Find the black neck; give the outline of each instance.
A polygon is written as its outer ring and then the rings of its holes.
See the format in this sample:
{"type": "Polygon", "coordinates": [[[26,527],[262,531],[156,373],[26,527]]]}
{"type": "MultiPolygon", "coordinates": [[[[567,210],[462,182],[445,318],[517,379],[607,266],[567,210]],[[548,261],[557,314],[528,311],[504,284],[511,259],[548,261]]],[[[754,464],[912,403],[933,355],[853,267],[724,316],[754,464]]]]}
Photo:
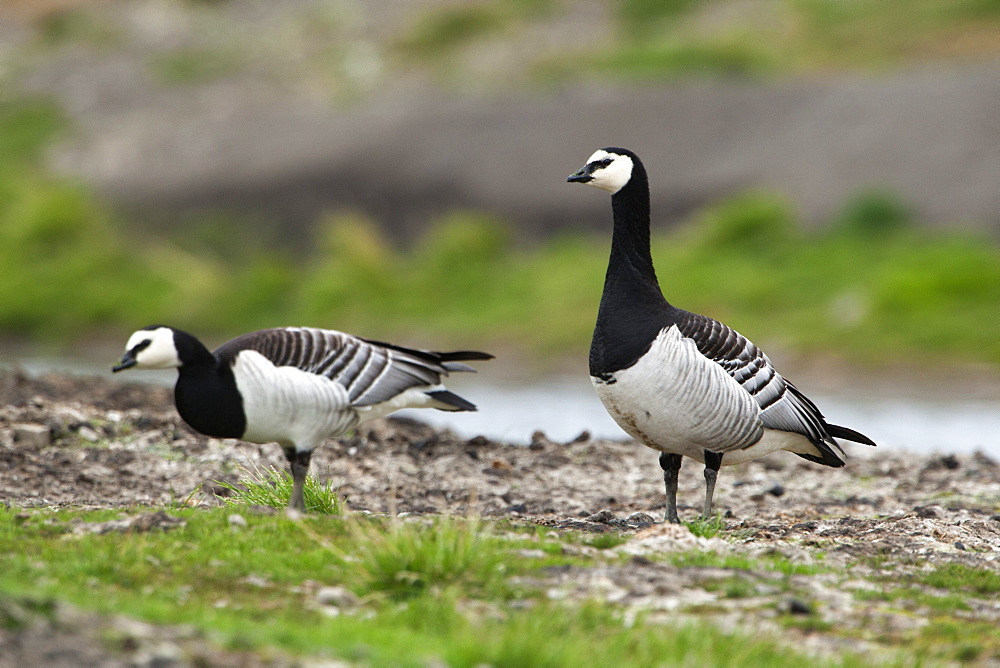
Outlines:
{"type": "Polygon", "coordinates": [[[624,187],[612,196],[612,207],[614,223],[611,252],[608,269],[608,276],[622,272],[640,278],[653,285],[659,294],[659,289],[650,251],[650,208],[648,183],[640,164],[636,164],[632,178],[624,187]]]}
{"type": "Polygon", "coordinates": [[[649,347],[652,341],[663,327],[668,325],[673,309],[662,295],[653,266],[650,248],[650,210],[648,181],[642,164],[635,160],[631,180],[612,197],[614,224],[611,249],[605,283],[590,353],[590,375],[601,377],[632,365],[649,347]]]}
{"type": "Polygon", "coordinates": [[[191,335],[175,330],[175,345],[182,363],[175,389],[175,401],[178,412],[186,423],[200,433],[217,438],[241,438],[246,430],[246,419],[242,402],[231,367],[221,362],[199,341],[191,335]]]}

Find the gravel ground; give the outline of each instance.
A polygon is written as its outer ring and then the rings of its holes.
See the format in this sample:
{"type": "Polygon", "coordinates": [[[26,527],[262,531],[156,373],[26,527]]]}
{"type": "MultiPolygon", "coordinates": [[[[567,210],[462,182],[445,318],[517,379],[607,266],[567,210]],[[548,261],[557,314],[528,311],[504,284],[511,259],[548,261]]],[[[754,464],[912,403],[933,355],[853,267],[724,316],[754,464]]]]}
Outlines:
{"type": "MultiPolygon", "coordinates": [[[[694,537],[686,528],[659,524],[663,509],[662,480],[655,453],[633,443],[592,440],[585,432],[569,443],[554,443],[539,431],[528,448],[479,438],[467,440],[413,421],[389,418],[362,426],[353,437],[330,442],[313,456],[313,475],[337,482],[351,510],[421,514],[477,514],[565,530],[626,534],[629,540],[614,549],[632,556],[597,567],[545,570],[536,578],[555,598],[605,598],[653,616],[696,610],[729,628],[792,634],[795,645],[823,653],[844,649],[878,652],[882,646],[905,643],[935,618],[929,609],[855,593],[879,590],[878,577],[904,578],[953,562],[1000,573],[1000,467],[997,454],[911,456],[858,446],[850,449],[848,467],[835,471],[790,456],[774,456],[722,471],[715,501],[725,517],[727,539],[694,537]],[[819,574],[786,576],[770,569],[740,571],[741,594],[725,591],[732,569],[678,566],[654,555],[692,549],[728,555],[780,555],[796,563],[822,565],[819,574]],[[811,623],[787,624],[798,615],[811,623]]],[[[190,431],[174,413],[169,389],[54,374],[34,379],[16,371],[0,373],[0,501],[19,508],[155,506],[182,498],[191,504],[219,504],[217,480],[237,481],[240,466],[285,466],[279,447],[205,438],[190,431]]],[[[159,658],[200,657],[212,664],[257,663],[256,657],[219,654],[190,629],[157,629],[131,621],[99,618],[61,606],[59,614],[15,630],[0,630],[0,665],[147,665],[159,658]],[[100,641],[110,629],[132,639],[116,654],[100,641]]],[[[688,463],[681,473],[679,501],[682,518],[694,519],[702,500],[702,467],[688,463]]],[[[1000,623],[1000,601],[971,596],[960,615],[971,622],[1000,623]]],[[[31,602],[0,599],[0,618],[32,617],[31,602]]],[[[984,665],[1000,665],[1000,656],[978,656],[984,665]]]]}

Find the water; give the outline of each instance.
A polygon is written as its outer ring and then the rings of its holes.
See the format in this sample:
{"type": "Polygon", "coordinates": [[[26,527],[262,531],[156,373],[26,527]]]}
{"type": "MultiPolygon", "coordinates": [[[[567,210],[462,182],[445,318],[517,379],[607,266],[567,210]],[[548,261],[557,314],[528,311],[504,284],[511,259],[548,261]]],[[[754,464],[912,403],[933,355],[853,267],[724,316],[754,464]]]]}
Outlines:
{"type": "MultiPolygon", "coordinates": [[[[506,384],[487,384],[478,376],[475,380],[449,379],[449,388],[480,406],[478,413],[447,413],[439,411],[404,411],[400,413],[442,427],[446,427],[467,438],[480,434],[496,439],[517,443],[530,443],[532,431],[540,429],[554,442],[569,441],[586,429],[596,438],[621,439],[628,438],[606,413],[587,379],[556,378],[528,385],[506,384]]],[[[870,437],[880,448],[899,449],[915,452],[970,453],[980,450],[1000,459],[1000,402],[974,398],[867,396],[826,395],[809,391],[810,398],[818,405],[830,422],[852,428],[870,437]]],[[[846,444],[847,453],[872,450],[869,446],[846,444]]]]}
{"type": "MultiPolygon", "coordinates": [[[[521,444],[529,444],[533,431],[541,430],[553,441],[565,443],[587,430],[595,438],[622,439],[628,438],[606,413],[586,377],[554,377],[529,382],[493,381],[484,372],[473,376],[462,374],[449,378],[447,387],[481,407],[476,413],[453,413],[430,410],[410,410],[396,413],[452,430],[465,438],[482,435],[492,439],[521,444]]],[[[971,396],[956,396],[953,391],[927,388],[917,394],[908,386],[907,391],[858,394],[807,392],[832,423],[844,425],[867,435],[882,448],[923,453],[935,452],[965,454],[980,450],[1000,460],[1000,402],[971,396]]],[[[109,370],[111,362],[101,365],[78,360],[26,358],[17,362],[29,374],[57,371],[67,373],[100,375],[116,380],[171,386],[176,378],[173,371],[131,370],[124,374],[112,376],[109,370]]],[[[848,455],[872,453],[868,446],[847,444],[848,455]]]]}

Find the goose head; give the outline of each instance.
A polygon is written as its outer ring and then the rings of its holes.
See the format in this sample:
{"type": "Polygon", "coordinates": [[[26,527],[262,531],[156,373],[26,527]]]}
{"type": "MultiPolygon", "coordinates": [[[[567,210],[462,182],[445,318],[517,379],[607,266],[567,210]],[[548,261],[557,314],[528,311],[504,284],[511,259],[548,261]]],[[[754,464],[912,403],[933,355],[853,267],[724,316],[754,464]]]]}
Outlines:
{"type": "Polygon", "coordinates": [[[567,182],[587,184],[605,190],[613,195],[622,189],[631,180],[637,159],[634,153],[625,149],[609,147],[597,151],[590,157],[582,168],[567,178],[567,182]]]}
{"type": "Polygon", "coordinates": [[[175,341],[173,328],[163,326],[152,326],[134,332],[128,340],[124,354],[119,364],[113,367],[112,371],[116,372],[133,367],[151,369],[164,369],[181,367],[182,363],[175,341]]]}

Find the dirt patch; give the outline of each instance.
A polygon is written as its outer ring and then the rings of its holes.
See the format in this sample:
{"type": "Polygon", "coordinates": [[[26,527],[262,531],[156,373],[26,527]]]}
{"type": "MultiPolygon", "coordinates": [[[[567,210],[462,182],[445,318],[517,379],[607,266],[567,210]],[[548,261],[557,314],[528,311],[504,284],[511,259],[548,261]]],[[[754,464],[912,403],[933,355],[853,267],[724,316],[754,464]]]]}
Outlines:
{"type": "MultiPolygon", "coordinates": [[[[902,633],[922,617],[850,592],[877,586],[879,569],[916,576],[942,564],[955,563],[1000,572],[1000,465],[993,454],[915,456],[867,448],[852,448],[846,468],[834,471],[784,454],[722,470],[716,500],[730,539],[695,537],[684,528],[660,524],[664,507],[662,477],[655,453],[632,442],[595,441],[584,434],[570,443],[556,443],[537,432],[530,446],[515,446],[482,438],[463,439],[414,421],[390,418],[362,426],[354,436],[327,443],[313,457],[312,474],[339,485],[350,509],[380,513],[469,514],[567,530],[624,535],[627,541],[613,549],[629,556],[622,562],[595,568],[568,568],[543,573],[538,581],[560,597],[601,597],[620,602],[631,610],[668,614],[706,604],[721,623],[743,628],[777,627],[795,616],[838,626],[839,635],[801,633],[821,651],[836,651],[848,631],[855,640],[902,633]],[[787,564],[817,565],[816,571],[746,571],[738,588],[731,569],[683,566],[654,556],[688,551],[780,559],[787,564]]],[[[33,379],[17,372],[0,373],[0,502],[19,508],[58,506],[131,507],[182,501],[192,505],[220,505],[218,481],[236,482],[241,467],[287,466],[278,447],[207,438],[192,432],[175,414],[169,389],[53,375],[33,379]]],[[[679,506],[682,519],[695,518],[703,496],[702,467],[687,462],[681,472],[679,506]]],[[[34,643],[31,624],[0,637],[1,652],[34,643]]],[[[968,614],[1000,624],[1000,609],[995,605],[968,614]]]]}

